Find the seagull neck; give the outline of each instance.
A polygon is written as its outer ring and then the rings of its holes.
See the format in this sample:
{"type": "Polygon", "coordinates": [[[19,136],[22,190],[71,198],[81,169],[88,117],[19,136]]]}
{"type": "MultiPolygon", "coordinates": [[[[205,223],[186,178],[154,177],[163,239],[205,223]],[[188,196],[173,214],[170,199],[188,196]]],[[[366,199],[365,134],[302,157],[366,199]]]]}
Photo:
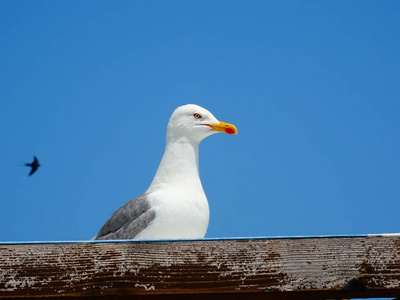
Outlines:
{"type": "Polygon", "coordinates": [[[191,141],[183,137],[176,139],[168,139],[167,142],[164,154],[152,183],[148,190],[150,192],[156,189],[165,187],[166,188],[173,186],[198,186],[202,188],[199,176],[199,144],[191,141]]]}

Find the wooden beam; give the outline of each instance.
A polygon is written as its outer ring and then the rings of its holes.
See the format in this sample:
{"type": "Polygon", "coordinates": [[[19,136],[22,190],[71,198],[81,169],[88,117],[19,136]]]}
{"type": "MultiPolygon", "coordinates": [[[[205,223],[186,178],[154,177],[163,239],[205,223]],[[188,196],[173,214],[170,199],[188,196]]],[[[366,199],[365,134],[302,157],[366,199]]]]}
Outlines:
{"type": "Polygon", "coordinates": [[[400,295],[400,236],[369,236],[347,237],[244,239],[208,240],[157,242],[101,242],[0,244],[0,298],[29,298],[42,297],[55,298],[61,296],[65,299],[76,297],[90,299],[102,296],[118,299],[130,298],[145,299],[246,299],[329,299],[350,298],[394,297],[400,295]]]}

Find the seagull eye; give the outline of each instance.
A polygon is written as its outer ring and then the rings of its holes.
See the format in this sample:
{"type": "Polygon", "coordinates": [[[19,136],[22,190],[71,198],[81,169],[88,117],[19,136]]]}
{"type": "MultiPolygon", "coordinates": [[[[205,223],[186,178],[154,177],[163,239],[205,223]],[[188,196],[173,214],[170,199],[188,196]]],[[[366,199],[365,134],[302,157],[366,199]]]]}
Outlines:
{"type": "Polygon", "coordinates": [[[193,115],[195,119],[199,119],[203,117],[198,113],[196,113],[193,115]]]}

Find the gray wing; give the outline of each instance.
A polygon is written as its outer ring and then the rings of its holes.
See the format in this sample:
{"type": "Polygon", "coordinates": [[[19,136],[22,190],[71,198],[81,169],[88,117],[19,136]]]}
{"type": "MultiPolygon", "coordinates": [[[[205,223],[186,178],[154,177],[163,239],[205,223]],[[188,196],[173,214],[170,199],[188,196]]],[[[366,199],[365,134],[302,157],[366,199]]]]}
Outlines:
{"type": "Polygon", "coordinates": [[[126,203],[116,211],[113,214],[103,226],[97,235],[94,239],[99,240],[122,239],[132,239],[141,231],[146,228],[155,217],[155,210],[151,207],[145,193],[144,194],[126,203]]]}

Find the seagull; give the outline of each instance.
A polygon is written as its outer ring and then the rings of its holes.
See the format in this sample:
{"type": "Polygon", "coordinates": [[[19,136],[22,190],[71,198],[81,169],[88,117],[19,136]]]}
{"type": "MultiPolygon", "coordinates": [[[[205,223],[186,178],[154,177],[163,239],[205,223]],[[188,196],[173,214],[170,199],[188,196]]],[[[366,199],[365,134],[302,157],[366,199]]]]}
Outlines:
{"type": "Polygon", "coordinates": [[[209,221],[209,209],[208,202],[199,177],[199,144],[205,138],[215,133],[222,132],[230,134],[238,134],[235,125],[219,121],[207,110],[197,105],[189,104],[177,108],[171,116],[167,127],[165,151],[153,180],[146,192],[130,201],[115,211],[93,239],[98,240],[123,239],[148,240],[171,239],[188,239],[203,238],[206,233],[209,221]]]}
{"type": "Polygon", "coordinates": [[[34,173],[35,173],[37,169],[38,169],[40,165],[38,160],[36,156],[34,156],[34,161],[31,163],[27,163],[24,165],[31,167],[31,170],[28,176],[30,176],[34,173]]]}

